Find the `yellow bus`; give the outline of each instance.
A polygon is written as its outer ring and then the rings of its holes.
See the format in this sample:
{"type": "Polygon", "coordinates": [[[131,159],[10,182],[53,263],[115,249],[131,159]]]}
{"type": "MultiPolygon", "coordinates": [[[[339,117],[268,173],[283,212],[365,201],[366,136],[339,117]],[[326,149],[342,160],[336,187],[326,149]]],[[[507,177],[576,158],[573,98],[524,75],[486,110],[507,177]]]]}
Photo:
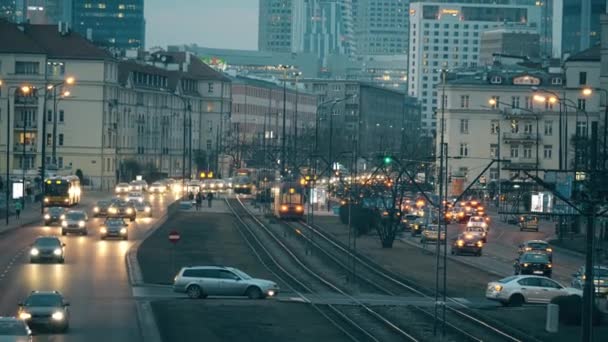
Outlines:
{"type": "Polygon", "coordinates": [[[81,190],[80,181],[77,176],[67,176],[63,177],[52,177],[45,180],[44,195],[44,200],[45,206],[72,206],[78,204],[81,199],[81,190]]]}

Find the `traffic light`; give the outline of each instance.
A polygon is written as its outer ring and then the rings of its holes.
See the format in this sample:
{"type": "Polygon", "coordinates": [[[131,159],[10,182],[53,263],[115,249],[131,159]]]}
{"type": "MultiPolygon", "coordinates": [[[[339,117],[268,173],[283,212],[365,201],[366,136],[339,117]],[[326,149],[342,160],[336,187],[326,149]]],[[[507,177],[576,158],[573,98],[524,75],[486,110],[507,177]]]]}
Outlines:
{"type": "Polygon", "coordinates": [[[44,179],[43,170],[42,172],[42,167],[38,167],[38,170],[37,175],[42,179],[40,180],[44,180],[43,177],[44,179]]]}
{"type": "Polygon", "coordinates": [[[390,156],[386,156],[385,158],[384,156],[383,162],[384,160],[384,164],[390,164],[392,162],[392,158],[390,156]]]}

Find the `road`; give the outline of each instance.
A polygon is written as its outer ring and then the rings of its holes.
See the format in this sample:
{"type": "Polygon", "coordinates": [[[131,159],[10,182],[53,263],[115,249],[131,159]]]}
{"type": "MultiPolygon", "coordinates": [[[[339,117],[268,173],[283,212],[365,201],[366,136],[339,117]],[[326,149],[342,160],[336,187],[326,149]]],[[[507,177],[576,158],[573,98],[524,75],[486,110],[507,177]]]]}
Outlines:
{"type": "MultiPolygon", "coordinates": [[[[454,257],[474,266],[491,271],[506,276],[513,274],[513,264],[516,257],[518,256],[517,251],[518,245],[525,241],[537,239],[542,240],[548,240],[554,236],[554,228],[546,221],[540,222],[539,232],[525,231],[521,232],[518,226],[509,224],[499,221],[497,215],[491,215],[490,231],[488,235],[488,241],[483,250],[483,255],[479,257],[464,255],[454,256],[454,257]]],[[[553,278],[566,286],[570,286],[572,275],[584,262],[584,258],[557,250],[553,252],[553,278]]],[[[458,234],[464,231],[465,224],[450,224],[448,227],[448,244],[459,235],[458,234]]],[[[419,244],[420,237],[411,237],[407,232],[404,237],[404,241],[419,244]]]]}
{"type": "MultiPolygon", "coordinates": [[[[65,236],[61,238],[66,244],[66,264],[29,264],[29,246],[38,235],[60,235],[60,227],[44,227],[39,224],[29,225],[6,233],[0,236],[0,293],[0,315],[11,316],[16,315],[17,303],[24,299],[31,290],[59,290],[71,304],[70,309],[70,331],[64,335],[39,334],[35,337],[35,341],[141,341],[134,299],[129,284],[125,256],[129,248],[137,239],[141,239],[157,218],[163,215],[169,200],[152,201],[154,218],[139,218],[130,225],[129,241],[100,240],[97,229],[104,219],[92,217],[91,210],[87,210],[90,216],[88,236],[65,236]]],[[[104,197],[110,199],[110,194],[105,195],[97,194],[88,196],[85,194],[79,208],[91,209],[94,202],[104,197]]]]}

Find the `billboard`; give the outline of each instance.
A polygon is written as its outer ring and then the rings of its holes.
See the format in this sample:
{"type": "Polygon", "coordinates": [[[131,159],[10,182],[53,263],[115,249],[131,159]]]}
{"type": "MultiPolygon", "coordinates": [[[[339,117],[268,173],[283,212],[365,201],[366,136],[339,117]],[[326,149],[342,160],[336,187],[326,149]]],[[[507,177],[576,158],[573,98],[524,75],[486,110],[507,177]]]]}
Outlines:
{"type": "Polygon", "coordinates": [[[24,195],[24,184],[21,182],[15,182],[13,183],[12,184],[12,198],[15,199],[19,199],[23,197],[24,195]]]}
{"type": "Polygon", "coordinates": [[[206,64],[215,69],[223,71],[226,69],[227,65],[225,59],[219,57],[211,56],[204,56],[199,58],[206,64]]]}

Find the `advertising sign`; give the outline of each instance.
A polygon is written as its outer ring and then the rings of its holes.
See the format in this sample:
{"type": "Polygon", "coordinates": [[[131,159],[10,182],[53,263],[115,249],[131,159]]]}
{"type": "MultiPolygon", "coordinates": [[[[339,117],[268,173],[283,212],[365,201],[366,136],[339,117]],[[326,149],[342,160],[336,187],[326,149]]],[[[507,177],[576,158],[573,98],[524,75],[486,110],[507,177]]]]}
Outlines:
{"type": "Polygon", "coordinates": [[[19,199],[23,197],[24,195],[24,190],[23,183],[21,182],[14,182],[16,183],[12,183],[12,198],[15,199],[19,199]]]}

